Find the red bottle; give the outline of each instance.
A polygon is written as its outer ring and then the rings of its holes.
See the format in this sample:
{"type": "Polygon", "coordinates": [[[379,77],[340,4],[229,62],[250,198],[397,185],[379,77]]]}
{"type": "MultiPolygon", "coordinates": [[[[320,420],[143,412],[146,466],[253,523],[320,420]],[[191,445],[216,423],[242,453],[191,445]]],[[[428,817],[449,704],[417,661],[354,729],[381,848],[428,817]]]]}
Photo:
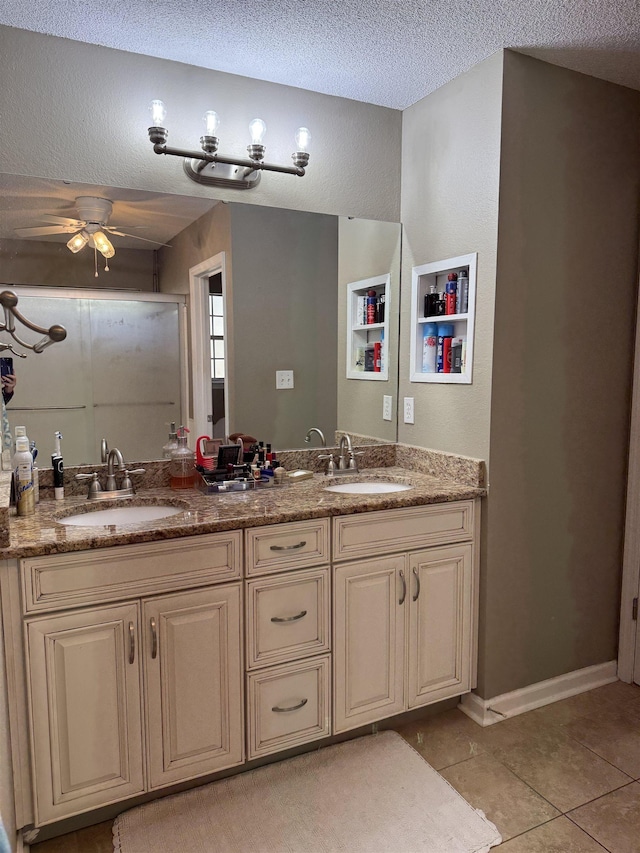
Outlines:
{"type": "Polygon", "coordinates": [[[374,342],[374,372],[381,372],[381,342],[374,342]]]}

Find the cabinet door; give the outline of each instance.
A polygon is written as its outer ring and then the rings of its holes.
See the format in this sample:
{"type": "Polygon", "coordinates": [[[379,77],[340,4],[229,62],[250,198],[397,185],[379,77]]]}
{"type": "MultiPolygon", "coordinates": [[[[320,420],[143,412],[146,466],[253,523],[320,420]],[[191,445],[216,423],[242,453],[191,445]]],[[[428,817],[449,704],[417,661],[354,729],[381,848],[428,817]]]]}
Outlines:
{"type": "Polygon", "coordinates": [[[237,765],[243,761],[243,718],[240,621],[241,585],[238,583],[144,600],[143,605],[145,676],[147,703],[148,746],[150,786],[154,788],[237,765]]]}
{"type": "Polygon", "coordinates": [[[28,660],[31,712],[33,728],[33,775],[37,825],[121,800],[144,790],[142,751],[142,721],[138,648],[139,607],[133,603],[76,612],[27,622],[28,660]]]}
{"type": "Polygon", "coordinates": [[[472,623],[472,546],[468,544],[438,548],[411,554],[409,558],[410,575],[408,661],[408,708],[416,707],[466,692],[471,688],[472,623]]]}
{"type": "Polygon", "coordinates": [[[338,733],[401,712],[404,708],[404,622],[407,602],[405,556],[396,556],[343,565],[335,568],[334,587],[334,732],[338,733]]]}

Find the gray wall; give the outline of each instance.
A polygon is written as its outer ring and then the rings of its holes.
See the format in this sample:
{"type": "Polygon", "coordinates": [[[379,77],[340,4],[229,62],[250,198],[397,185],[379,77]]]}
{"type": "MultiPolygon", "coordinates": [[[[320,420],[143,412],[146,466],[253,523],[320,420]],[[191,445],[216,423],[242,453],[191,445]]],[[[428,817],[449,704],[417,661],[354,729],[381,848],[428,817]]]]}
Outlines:
{"type": "Polygon", "coordinates": [[[341,217],[339,221],[338,304],[338,427],[347,432],[374,437],[394,442],[397,434],[396,414],[398,363],[398,322],[401,249],[401,226],[397,224],[347,218],[341,217]],[[347,344],[346,314],[347,310],[347,284],[387,273],[391,275],[390,293],[387,297],[387,309],[389,316],[389,326],[385,349],[388,366],[388,379],[384,381],[371,381],[346,378],[347,344]],[[382,417],[383,395],[390,395],[393,399],[392,421],[384,421],[382,417]]]}
{"type": "Polygon", "coordinates": [[[480,694],[490,696],[616,657],[629,417],[637,284],[640,93],[507,51],[505,57],[497,285],[491,407],[490,490],[485,540],[480,668],[480,694]]]}
{"type": "Polygon", "coordinates": [[[332,436],[336,424],[337,308],[338,221],[336,217],[292,211],[267,209],[240,204],[230,206],[233,266],[234,339],[233,357],[235,404],[231,411],[231,430],[246,432],[265,442],[278,441],[277,449],[304,447],[304,435],[312,425],[332,436]],[[294,369],[294,389],[275,391],[275,370],[294,369]],[[240,393],[246,386],[254,389],[252,394],[240,393]]]}
{"type": "Polygon", "coordinates": [[[198,148],[203,129],[202,116],[206,109],[215,109],[221,116],[220,151],[246,156],[249,121],[259,114],[267,124],[267,161],[290,164],[295,130],[302,125],[309,127],[313,136],[309,169],[305,178],[275,174],[263,174],[260,186],[242,194],[244,203],[399,221],[401,113],[394,110],[159,59],[0,26],[0,103],[0,172],[206,197],[238,201],[238,190],[212,190],[189,181],[184,175],[181,160],[154,154],[146,132],[150,122],[149,103],[159,97],[166,103],[170,146],[198,148]],[[374,175],[376,180],[362,180],[363,175],[374,175]]]}
{"type": "Polygon", "coordinates": [[[488,459],[498,205],[502,71],[502,53],[497,53],[403,112],[403,160],[402,201],[403,245],[399,409],[402,414],[402,397],[414,396],[415,425],[398,424],[399,442],[488,459]],[[444,385],[409,382],[410,301],[412,267],[478,251],[477,297],[473,385],[444,385]]]}
{"type": "Polygon", "coordinates": [[[11,239],[0,239],[0,281],[7,284],[26,285],[45,285],[58,287],[111,288],[153,291],[153,252],[118,248],[115,256],[109,262],[109,271],[105,272],[105,258],[98,256],[98,277],[95,277],[94,252],[87,247],[82,253],[72,254],[67,248],[65,243],[11,239]]]}

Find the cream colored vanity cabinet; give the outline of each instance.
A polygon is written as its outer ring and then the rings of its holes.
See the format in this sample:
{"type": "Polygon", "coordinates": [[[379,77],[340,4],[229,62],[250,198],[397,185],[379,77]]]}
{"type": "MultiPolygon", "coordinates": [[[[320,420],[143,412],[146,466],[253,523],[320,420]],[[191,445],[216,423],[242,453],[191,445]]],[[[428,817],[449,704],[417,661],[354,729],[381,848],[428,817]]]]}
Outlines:
{"type": "Polygon", "coordinates": [[[477,590],[477,561],[476,534],[479,522],[479,502],[464,501],[334,518],[334,733],[339,733],[414,708],[470,691],[475,682],[477,590]]]}
{"type": "Polygon", "coordinates": [[[242,632],[241,533],[237,531],[185,539],[20,560],[17,571],[22,587],[23,659],[18,656],[16,619],[9,631],[10,646],[16,652],[9,668],[12,687],[12,741],[17,727],[13,766],[25,753],[25,740],[30,744],[30,774],[17,773],[19,823],[44,824],[175,783],[241,764],[244,759],[242,632]],[[20,720],[20,671],[22,666],[26,696],[26,720],[20,720]]]}
{"type": "Polygon", "coordinates": [[[255,758],[327,736],[331,733],[330,716],[330,660],[329,519],[265,526],[245,531],[247,560],[245,588],[247,648],[248,758],[255,758]]]}

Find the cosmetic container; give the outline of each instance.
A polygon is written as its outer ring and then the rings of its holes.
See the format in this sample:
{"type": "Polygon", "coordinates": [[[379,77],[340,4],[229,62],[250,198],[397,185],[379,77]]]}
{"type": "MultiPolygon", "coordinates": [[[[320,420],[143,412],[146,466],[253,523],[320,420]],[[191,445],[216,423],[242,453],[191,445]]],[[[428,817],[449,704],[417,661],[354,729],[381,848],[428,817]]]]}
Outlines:
{"type": "Polygon", "coordinates": [[[54,451],[51,457],[53,470],[54,492],[54,496],[55,500],[62,500],[64,497],[63,457],[62,457],[60,441],[63,435],[57,430],[54,434],[54,451]]]}
{"type": "Polygon", "coordinates": [[[195,453],[187,446],[187,429],[182,426],[177,429],[178,438],[177,441],[177,446],[172,454],[170,466],[170,488],[177,490],[192,489],[195,483],[195,453]]]}
{"type": "Polygon", "coordinates": [[[457,313],[461,314],[468,312],[469,281],[466,270],[461,270],[458,275],[458,298],[457,313]]]}
{"type": "Polygon", "coordinates": [[[439,300],[439,296],[437,292],[436,286],[435,284],[430,286],[430,292],[424,296],[424,317],[429,317],[436,316],[437,312],[437,304],[439,300]]]}
{"type": "Polygon", "coordinates": [[[454,332],[454,328],[453,324],[445,323],[440,323],[438,327],[436,366],[436,372],[441,373],[451,373],[451,343],[454,332]]]}

